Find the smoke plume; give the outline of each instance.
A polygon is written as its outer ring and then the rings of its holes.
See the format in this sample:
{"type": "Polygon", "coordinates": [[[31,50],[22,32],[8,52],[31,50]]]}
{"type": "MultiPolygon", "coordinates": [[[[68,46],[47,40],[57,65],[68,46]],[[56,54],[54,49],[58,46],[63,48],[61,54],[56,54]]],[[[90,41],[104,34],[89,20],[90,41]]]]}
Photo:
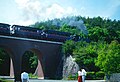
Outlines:
{"type": "Polygon", "coordinates": [[[65,18],[59,19],[54,19],[52,22],[52,24],[60,27],[64,24],[71,26],[75,26],[77,29],[81,30],[84,34],[88,34],[88,32],[86,26],[85,27],[84,23],[82,19],[81,20],[77,20],[77,18],[75,17],[69,17],[65,18]]]}

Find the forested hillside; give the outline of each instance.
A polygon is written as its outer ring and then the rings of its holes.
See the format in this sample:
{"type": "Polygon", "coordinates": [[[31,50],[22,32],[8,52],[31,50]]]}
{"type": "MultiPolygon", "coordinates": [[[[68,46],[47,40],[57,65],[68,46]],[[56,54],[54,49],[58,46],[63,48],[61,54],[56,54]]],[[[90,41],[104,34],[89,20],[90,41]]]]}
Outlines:
{"type": "Polygon", "coordinates": [[[115,20],[107,19],[99,17],[89,18],[89,17],[87,18],[79,16],[74,16],[72,17],[64,18],[60,19],[56,19],[43,22],[37,22],[34,26],[38,28],[46,29],[50,29],[62,31],[69,32],[73,34],[77,34],[78,35],[82,38],[87,38],[91,41],[89,43],[82,40],[77,42],[71,41],[66,41],[65,45],[64,43],[63,46],[63,51],[66,56],[68,55],[72,55],[75,59],[75,60],[81,68],[82,67],[83,67],[87,69],[87,71],[93,71],[97,72],[98,71],[102,71],[108,74],[118,72],[120,72],[120,35],[120,20],[115,20]]]}

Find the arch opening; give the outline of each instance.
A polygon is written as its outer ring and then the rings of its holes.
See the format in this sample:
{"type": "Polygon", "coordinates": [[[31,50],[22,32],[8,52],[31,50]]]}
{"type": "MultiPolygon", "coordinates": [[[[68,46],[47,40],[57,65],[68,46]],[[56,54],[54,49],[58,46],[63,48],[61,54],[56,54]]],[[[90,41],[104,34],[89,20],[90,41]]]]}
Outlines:
{"type": "Polygon", "coordinates": [[[0,47],[0,76],[10,76],[10,64],[11,60],[10,59],[10,55],[7,50],[7,49],[0,47]]]}
{"type": "Polygon", "coordinates": [[[30,78],[33,78],[44,79],[43,71],[41,63],[41,52],[39,50],[33,49],[31,49],[27,51],[23,54],[22,61],[22,72],[24,72],[24,71],[28,73],[29,73],[30,78]]]}

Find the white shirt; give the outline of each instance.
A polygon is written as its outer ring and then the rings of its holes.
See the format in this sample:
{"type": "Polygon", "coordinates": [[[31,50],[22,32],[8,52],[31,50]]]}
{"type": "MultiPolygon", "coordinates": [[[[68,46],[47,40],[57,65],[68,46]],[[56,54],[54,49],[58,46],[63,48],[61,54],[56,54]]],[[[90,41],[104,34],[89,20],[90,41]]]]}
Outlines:
{"type": "Polygon", "coordinates": [[[82,76],[82,72],[80,71],[78,71],[78,76],[82,76]]]}
{"type": "Polygon", "coordinates": [[[85,75],[86,77],[86,73],[87,73],[83,68],[82,71],[82,75],[85,75]]]}
{"type": "Polygon", "coordinates": [[[25,79],[29,80],[29,76],[28,73],[24,72],[21,74],[21,79],[25,79]]]}

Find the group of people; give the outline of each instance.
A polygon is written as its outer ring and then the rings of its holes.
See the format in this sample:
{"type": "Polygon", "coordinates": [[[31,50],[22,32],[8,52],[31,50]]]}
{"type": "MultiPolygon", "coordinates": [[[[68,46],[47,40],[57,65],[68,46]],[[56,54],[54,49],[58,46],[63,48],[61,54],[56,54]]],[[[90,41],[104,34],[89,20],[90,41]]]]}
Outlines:
{"type": "MultiPolygon", "coordinates": [[[[86,69],[81,69],[81,72],[79,69],[78,74],[78,82],[85,82],[86,73],[88,73],[84,70],[86,69]]],[[[29,82],[29,77],[28,73],[24,72],[21,74],[21,78],[22,82],[29,82]]]]}
{"type": "Polygon", "coordinates": [[[78,82],[85,82],[86,73],[88,73],[84,70],[86,69],[82,69],[78,71],[78,82]]]}

